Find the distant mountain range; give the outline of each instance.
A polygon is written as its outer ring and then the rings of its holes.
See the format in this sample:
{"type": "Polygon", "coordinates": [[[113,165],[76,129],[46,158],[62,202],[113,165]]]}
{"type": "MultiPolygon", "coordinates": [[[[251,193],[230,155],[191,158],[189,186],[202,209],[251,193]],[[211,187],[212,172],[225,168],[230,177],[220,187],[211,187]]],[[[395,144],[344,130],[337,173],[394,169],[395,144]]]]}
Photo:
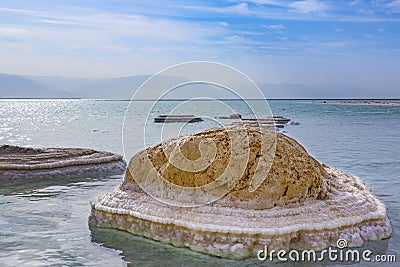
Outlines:
{"type": "MultiPolygon", "coordinates": [[[[101,99],[130,99],[134,93],[144,81],[150,77],[150,75],[139,75],[126,77],[112,78],[81,78],[67,77],[17,75],[0,73],[0,98],[78,98],[101,99]]],[[[267,99],[274,98],[313,98],[324,97],[323,92],[303,85],[290,83],[264,83],[259,86],[267,99]]],[[[196,93],[188,93],[182,98],[189,98],[199,94],[199,92],[206,96],[217,98],[232,98],[227,94],[210,87],[197,88],[196,93]]],[[[177,92],[170,94],[170,98],[179,98],[183,95],[177,92]]],[[[168,79],[178,79],[171,77],[168,79]]]]}
{"type": "Polygon", "coordinates": [[[48,76],[27,76],[7,74],[0,74],[0,98],[83,98],[106,99],[130,99],[133,93],[150,75],[142,75],[127,77],[103,79],[91,78],[58,77],[48,76]]]}
{"type": "Polygon", "coordinates": [[[48,97],[55,98],[59,98],[72,97],[68,92],[56,89],[50,89],[44,85],[40,83],[26,77],[22,76],[3,74],[0,73],[0,98],[44,98],[48,97]]]}

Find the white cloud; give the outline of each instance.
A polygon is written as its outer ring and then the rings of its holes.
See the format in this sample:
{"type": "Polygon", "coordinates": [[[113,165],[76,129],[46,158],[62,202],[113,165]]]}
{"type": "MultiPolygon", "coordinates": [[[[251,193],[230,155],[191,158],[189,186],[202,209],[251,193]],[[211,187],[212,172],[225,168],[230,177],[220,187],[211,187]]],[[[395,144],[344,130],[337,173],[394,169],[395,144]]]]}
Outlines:
{"type": "Polygon", "coordinates": [[[273,30],[281,31],[285,29],[285,27],[281,24],[272,24],[268,25],[263,25],[263,27],[273,30]]]}
{"type": "Polygon", "coordinates": [[[372,34],[364,34],[363,37],[370,39],[377,37],[376,36],[372,34]]]}
{"type": "Polygon", "coordinates": [[[334,26],[332,27],[335,32],[342,32],[345,30],[341,27],[338,27],[334,26]]]}
{"type": "Polygon", "coordinates": [[[389,2],[384,6],[388,8],[388,10],[389,8],[391,12],[400,12],[400,0],[394,0],[390,2],[389,2]]]}
{"type": "Polygon", "coordinates": [[[400,7],[400,0],[394,0],[386,4],[386,6],[391,7],[400,7]]]}
{"type": "MultiPolygon", "coordinates": [[[[361,10],[358,12],[361,14],[349,14],[334,12],[327,13],[327,11],[331,10],[335,11],[334,6],[334,1],[303,0],[290,3],[286,1],[279,2],[279,8],[272,8],[262,5],[255,7],[247,4],[251,2],[255,3],[259,1],[240,1],[240,4],[228,6],[187,5],[177,7],[183,10],[189,10],[207,13],[227,14],[265,19],[302,21],[316,21],[349,22],[371,22],[400,21],[400,18],[388,17],[384,15],[368,14],[361,10]]],[[[231,2],[239,2],[239,0],[232,0],[231,2]]]]}
{"type": "Polygon", "coordinates": [[[353,0],[355,1],[351,1],[349,4],[353,6],[360,4],[360,1],[358,0],[353,0]]]}
{"type": "Polygon", "coordinates": [[[30,10],[20,9],[8,8],[4,8],[0,7],[0,11],[4,12],[21,13],[19,14],[30,15],[35,15],[35,16],[43,14],[41,12],[30,10]]]}
{"type": "Polygon", "coordinates": [[[230,24],[224,21],[222,21],[218,23],[220,25],[224,27],[228,27],[229,25],[230,24]]]}
{"type": "Polygon", "coordinates": [[[229,36],[225,38],[226,41],[232,44],[241,44],[246,42],[248,40],[242,36],[238,35],[231,35],[233,36],[229,36]]]}
{"type": "Polygon", "coordinates": [[[218,42],[225,42],[224,37],[230,35],[227,23],[218,24],[211,22],[201,23],[168,19],[152,18],[152,17],[101,12],[93,9],[82,12],[40,12],[25,10],[7,10],[2,12],[11,12],[20,17],[23,13],[26,23],[15,26],[0,27],[0,71],[21,73],[48,74],[102,76],[108,76],[117,74],[126,75],[139,72],[133,67],[145,69],[138,73],[158,71],[160,66],[165,67],[171,64],[175,64],[183,60],[194,60],[207,59],[210,55],[210,47],[213,47],[213,53],[218,54],[219,46],[214,44],[218,42]],[[15,58],[19,65],[9,63],[9,58],[15,58]],[[93,65],[92,69],[85,69],[88,65],[93,65]],[[154,68],[150,71],[144,65],[154,68]],[[65,73],[61,72],[64,67],[65,73]],[[132,67],[128,67],[131,63],[132,67]]]}
{"type": "Polygon", "coordinates": [[[298,1],[294,2],[289,5],[294,11],[301,13],[322,13],[328,10],[328,6],[324,3],[316,0],[305,0],[303,1],[298,1]]]}
{"type": "Polygon", "coordinates": [[[217,6],[219,7],[211,6],[192,5],[178,6],[181,8],[185,9],[201,11],[206,12],[210,12],[226,14],[247,15],[252,14],[255,12],[251,12],[248,6],[248,3],[244,2],[241,2],[241,3],[225,7],[217,6]]]}
{"type": "MultiPolygon", "coordinates": [[[[195,23],[164,19],[151,18],[145,16],[116,14],[112,13],[101,13],[93,9],[89,14],[60,14],[41,13],[38,18],[34,17],[30,19],[33,22],[39,22],[43,24],[52,24],[52,28],[45,25],[30,23],[25,25],[24,32],[28,29],[36,34],[37,39],[54,36],[53,42],[59,42],[63,35],[67,35],[76,36],[72,39],[86,40],[89,35],[101,39],[113,41],[123,38],[144,38],[142,41],[155,38],[160,41],[170,40],[173,41],[182,41],[195,42],[208,36],[218,36],[217,27],[213,28],[195,23]],[[74,24],[75,28],[67,27],[74,24]]],[[[15,33],[23,30],[14,29],[15,33]]],[[[32,11],[30,14],[37,14],[32,11]]],[[[11,27],[8,31],[10,33],[11,27]]]]}
{"type": "Polygon", "coordinates": [[[239,3],[239,4],[232,6],[229,7],[228,10],[235,13],[241,14],[245,14],[249,13],[249,11],[248,4],[246,3],[239,3]]]}
{"type": "Polygon", "coordinates": [[[239,0],[232,0],[229,2],[244,2],[257,4],[262,5],[270,5],[279,6],[283,6],[287,5],[282,1],[268,0],[243,0],[245,1],[239,0]]]}

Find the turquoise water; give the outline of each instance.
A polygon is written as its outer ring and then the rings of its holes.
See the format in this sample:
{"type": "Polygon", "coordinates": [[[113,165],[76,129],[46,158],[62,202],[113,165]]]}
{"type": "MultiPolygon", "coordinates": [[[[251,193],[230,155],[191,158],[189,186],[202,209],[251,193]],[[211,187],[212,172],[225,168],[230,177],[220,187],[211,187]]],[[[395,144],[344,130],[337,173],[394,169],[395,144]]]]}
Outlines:
{"type": "MultiPolygon", "coordinates": [[[[25,184],[0,184],[0,266],[119,266],[130,265],[152,266],[156,265],[235,266],[259,264],[266,267],[266,262],[259,262],[255,259],[239,262],[215,258],[147,240],[119,231],[107,229],[89,229],[87,222],[90,211],[89,202],[101,193],[116,186],[122,179],[121,175],[108,176],[102,177],[77,176],[67,180],[58,180],[25,184]]],[[[309,100],[271,100],[269,104],[274,114],[287,116],[301,125],[286,125],[284,131],[296,139],[315,157],[320,161],[361,177],[377,196],[387,204],[394,230],[391,239],[371,243],[366,246],[377,254],[395,254],[399,259],[400,235],[400,201],[398,196],[400,189],[400,106],[374,106],[317,104],[309,100]]],[[[0,104],[0,144],[7,144],[38,147],[46,146],[57,147],[85,147],[122,153],[122,131],[123,121],[128,101],[64,100],[2,100],[0,104]]],[[[206,101],[187,107],[187,113],[200,115],[205,108],[209,114],[229,115],[206,101]]],[[[145,111],[150,102],[137,102],[135,111],[138,118],[137,128],[142,129],[147,116],[145,111]]],[[[199,123],[189,124],[181,133],[196,131],[218,125],[210,119],[199,123]]],[[[150,124],[147,145],[160,141],[160,125],[150,124]]],[[[161,103],[149,118],[150,123],[153,115],[164,113],[177,105],[180,101],[166,101],[161,103]]],[[[240,101],[225,101],[239,113],[245,114],[250,111],[240,101]]],[[[139,151],[143,146],[143,140],[132,138],[132,146],[139,151]]],[[[362,262],[353,266],[395,266],[389,263],[378,265],[362,262]]],[[[281,263],[274,265],[291,266],[310,266],[310,263],[297,264],[281,263]]],[[[331,261],[312,265],[313,266],[335,265],[331,261]]],[[[255,105],[261,100],[250,100],[255,105]]]]}

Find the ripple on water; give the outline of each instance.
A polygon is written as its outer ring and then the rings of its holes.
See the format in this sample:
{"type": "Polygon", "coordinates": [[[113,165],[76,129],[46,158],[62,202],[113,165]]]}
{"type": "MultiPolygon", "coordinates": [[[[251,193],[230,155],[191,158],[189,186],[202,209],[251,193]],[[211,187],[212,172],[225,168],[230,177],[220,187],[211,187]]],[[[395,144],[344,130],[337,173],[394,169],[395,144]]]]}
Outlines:
{"type": "Polygon", "coordinates": [[[121,175],[116,175],[111,177],[91,178],[80,179],[68,184],[61,185],[58,181],[56,185],[45,186],[44,184],[35,185],[39,188],[33,190],[26,187],[17,187],[22,195],[13,193],[7,196],[0,196],[0,203],[8,202],[7,210],[0,208],[0,248],[0,256],[2,260],[2,266],[37,266],[52,265],[75,266],[94,265],[100,261],[100,266],[115,266],[115,261],[120,261],[120,257],[113,251],[107,251],[90,243],[90,234],[87,223],[90,210],[89,201],[97,196],[98,192],[115,186],[121,180],[121,175]],[[50,194],[56,197],[42,196],[38,197],[33,191],[50,194]],[[13,211],[11,217],[9,211],[13,211]]]}

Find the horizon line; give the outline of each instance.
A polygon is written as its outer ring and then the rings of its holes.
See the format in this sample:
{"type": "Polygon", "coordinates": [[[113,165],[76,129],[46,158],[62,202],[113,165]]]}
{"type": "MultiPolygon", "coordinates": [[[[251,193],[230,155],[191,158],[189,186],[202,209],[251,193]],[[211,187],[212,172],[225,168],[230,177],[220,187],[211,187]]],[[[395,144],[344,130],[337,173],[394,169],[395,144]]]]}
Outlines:
{"type": "Polygon", "coordinates": [[[9,100],[80,100],[103,101],[182,101],[186,100],[197,101],[223,100],[268,100],[266,101],[273,100],[399,100],[400,102],[400,98],[268,98],[270,99],[264,98],[221,98],[199,99],[198,98],[194,99],[187,98],[165,99],[134,99],[136,100],[128,99],[124,99],[90,98],[66,97],[62,98],[40,97],[31,98],[33,97],[18,97],[6,98],[0,97],[0,101],[9,100]]]}

